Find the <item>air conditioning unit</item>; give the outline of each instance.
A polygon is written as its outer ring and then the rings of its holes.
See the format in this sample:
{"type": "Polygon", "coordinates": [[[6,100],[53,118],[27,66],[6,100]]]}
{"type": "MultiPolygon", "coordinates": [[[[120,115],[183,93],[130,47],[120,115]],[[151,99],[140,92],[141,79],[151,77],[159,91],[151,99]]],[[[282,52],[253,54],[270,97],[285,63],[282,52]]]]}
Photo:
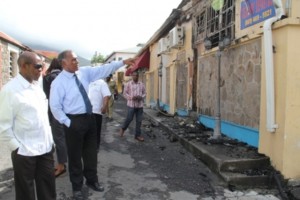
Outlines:
{"type": "Polygon", "coordinates": [[[170,47],[172,48],[176,48],[180,47],[184,45],[184,34],[183,27],[179,26],[177,26],[173,28],[169,33],[170,47]]]}
{"type": "Polygon", "coordinates": [[[159,44],[158,48],[158,52],[159,54],[161,53],[165,53],[169,51],[169,39],[167,37],[163,37],[165,38],[161,38],[158,42],[158,46],[159,44]]]}

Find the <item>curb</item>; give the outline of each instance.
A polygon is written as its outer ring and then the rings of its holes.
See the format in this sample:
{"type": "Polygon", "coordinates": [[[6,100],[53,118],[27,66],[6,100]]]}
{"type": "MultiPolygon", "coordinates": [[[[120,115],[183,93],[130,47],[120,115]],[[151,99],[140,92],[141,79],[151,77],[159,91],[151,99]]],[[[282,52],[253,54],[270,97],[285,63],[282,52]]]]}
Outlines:
{"type": "Polygon", "coordinates": [[[266,175],[253,175],[249,176],[238,172],[246,169],[256,168],[254,167],[261,168],[270,166],[270,161],[268,157],[259,158],[255,159],[247,159],[243,158],[239,159],[233,159],[225,158],[221,155],[214,154],[214,152],[207,150],[210,148],[205,148],[205,146],[187,139],[180,135],[175,133],[171,128],[157,119],[152,112],[147,109],[143,109],[145,114],[154,124],[158,124],[170,133],[173,138],[177,139],[184,148],[185,148],[204,163],[215,173],[221,178],[228,184],[241,187],[260,187],[274,185],[270,180],[270,176],[266,175]]]}

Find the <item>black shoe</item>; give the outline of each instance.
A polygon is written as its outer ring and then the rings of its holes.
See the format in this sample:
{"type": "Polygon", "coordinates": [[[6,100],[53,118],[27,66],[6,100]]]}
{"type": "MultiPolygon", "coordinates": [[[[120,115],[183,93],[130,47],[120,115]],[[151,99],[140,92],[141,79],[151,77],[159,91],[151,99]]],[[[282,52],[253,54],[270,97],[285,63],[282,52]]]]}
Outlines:
{"type": "Polygon", "coordinates": [[[86,182],[86,184],[87,186],[95,191],[102,192],[104,191],[104,187],[97,182],[93,183],[90,183],[86,182]]]}
{"type": "Polygon", "coordinates": [[[73,196],[74,200],[84,200],[83,195],[81,191],[73,191],[73,196]]]}

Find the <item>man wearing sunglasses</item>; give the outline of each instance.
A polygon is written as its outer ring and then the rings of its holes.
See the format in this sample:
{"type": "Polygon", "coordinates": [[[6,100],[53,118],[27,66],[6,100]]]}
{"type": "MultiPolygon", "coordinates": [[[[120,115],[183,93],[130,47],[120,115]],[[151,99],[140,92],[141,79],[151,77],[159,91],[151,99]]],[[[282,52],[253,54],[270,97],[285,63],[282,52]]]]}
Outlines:
{"type": "Polygon", "coordinates": [[[49,123],[47,111],[48,109],[46,97],[42,89],[38,84],[38,80],[41,74],[42,66],[41,60],[39,56],[32,52],[25,51],[18,57],[19,74],[4,86],[0,92],[0,140],[3,140],[9,147],[11,151],[11,155],[14,173],[16,200],[36,200],[35,196],[40,200],[56,200],[55,184],[53,149],[53,140],[49,123]]]}

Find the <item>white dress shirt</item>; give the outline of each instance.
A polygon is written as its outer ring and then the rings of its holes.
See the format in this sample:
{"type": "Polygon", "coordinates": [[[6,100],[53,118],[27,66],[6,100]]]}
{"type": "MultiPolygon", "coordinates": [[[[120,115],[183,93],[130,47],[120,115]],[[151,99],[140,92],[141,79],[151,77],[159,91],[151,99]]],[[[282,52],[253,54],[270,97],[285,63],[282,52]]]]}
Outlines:
{"type": "Polygon", "coordinates": [[[11,151],[12,151],[18,148],[18,154],[26,156],[35,156],[44,154],[50,152],[53,146],[53,140],[48,118],[47,109],[48,111],[48,105],[46,97],[43,91],[36,80],[31,84],[19,74],[17,76],[5,85],[0,92],[0,140],[7,142],[11,151]]]}
{"type": "Polygon", "coordinates": [[[101,109],[103,105],[103,98],[107,96],[111,96],[111,93],[107,84],[104,80],[101,79],[91,83],[89,86],[89,96],[93,109],[92,108],[93,113],[102,115],[101,110],[101,109]]]}

